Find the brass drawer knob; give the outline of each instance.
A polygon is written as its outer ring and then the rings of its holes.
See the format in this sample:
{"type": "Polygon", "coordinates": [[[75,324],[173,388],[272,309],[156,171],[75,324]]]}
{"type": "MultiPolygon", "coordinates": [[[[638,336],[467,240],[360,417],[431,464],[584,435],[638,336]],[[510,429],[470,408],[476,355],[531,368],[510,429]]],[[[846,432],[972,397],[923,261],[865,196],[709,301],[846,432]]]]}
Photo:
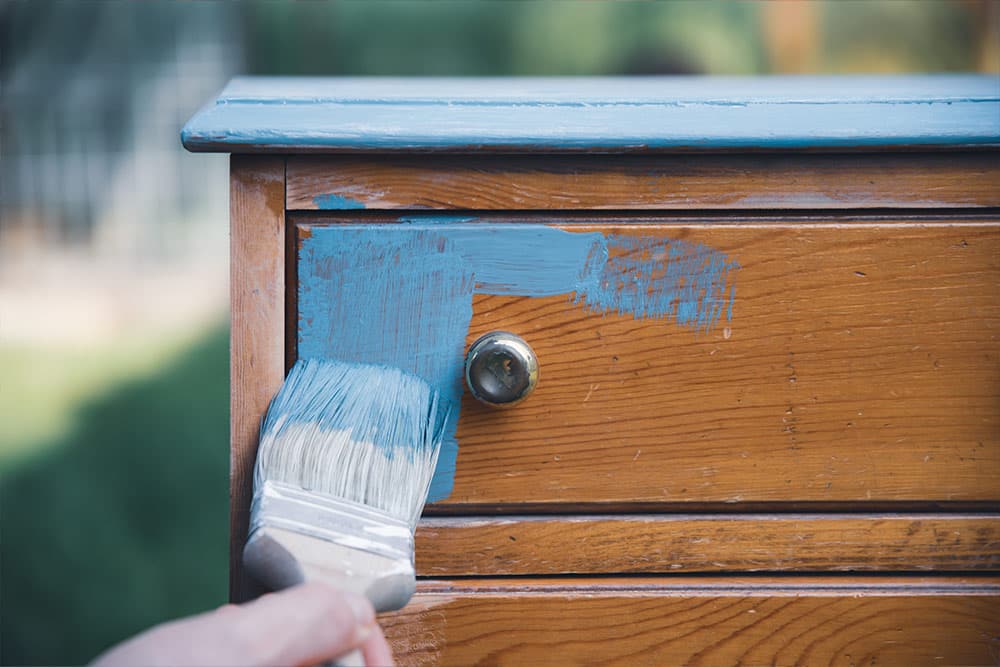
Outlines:
{"type": "Polygon", "coordinates": [[[532,348],[520,337],[510,332],[496,331],[483,335],[471,345],[465,360],[465,376],[467,385],[475,398],[490,406],[503,407],[515,404],[528,396],[537,384],[539,373],[538,360],[532,348]]]}

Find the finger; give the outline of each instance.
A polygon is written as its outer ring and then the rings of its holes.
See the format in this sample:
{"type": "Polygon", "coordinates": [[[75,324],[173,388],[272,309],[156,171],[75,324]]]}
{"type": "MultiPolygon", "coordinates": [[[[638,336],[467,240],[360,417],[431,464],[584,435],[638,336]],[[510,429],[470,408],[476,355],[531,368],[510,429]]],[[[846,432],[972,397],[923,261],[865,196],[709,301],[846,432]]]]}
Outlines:
{"type": "Polygon", "coordinates": [[[243,606],[232,627],[237,642],[247,647],[246,664],[263,665],[309,665],[333,659],[359,646],[373,634],[372,626],[376,627],[374,610],[363,596],[338,590],[321,583],[310,583],[267,595],[243,606]]]}
{"type": "Polygon", "coordinates": [[[228,667],[245,663],[246,648],[229,637],[220,619],[238,614],[241,610],[233,605],[227,605],[218,610],[158,625],[136,636],[113,647],[96,658],[90,667],[128,667],[141,664],[147,667],[160,667],[190,665],[200,665],[204,667],[228,667]]]}
{"type": "Polygon", "coordinates": [[[376,624],[375,631],[364,643],[361,648],[367,667],[393,667],[394,663],[391,650],[380,628],[376,624]]]}
{"type": "Polygon", "coordinates": [[[371,604],[362,596],[339,591],[321,583],[300,586],[264,596],[242,606],[226,605],[212,612],[160,625],[111,649],[97,658],[94,667],[122,667],[139,664],[153,667],[157,665],[228,666],[312,665],[334,659],[361,645],[375,635],[381,636],[371,604]]]}

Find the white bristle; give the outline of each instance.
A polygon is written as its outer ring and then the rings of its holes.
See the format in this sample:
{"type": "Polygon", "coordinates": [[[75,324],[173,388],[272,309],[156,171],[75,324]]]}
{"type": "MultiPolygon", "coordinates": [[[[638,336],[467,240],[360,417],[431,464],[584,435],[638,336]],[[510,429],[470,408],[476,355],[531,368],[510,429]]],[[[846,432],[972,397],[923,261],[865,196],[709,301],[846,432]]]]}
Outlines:
{"type": "Polygon", "coordinates": [[[424,380],[394,368],[314,359],[297,361],[272,403],[262,427],[254,478],[257,489],[267,480],[282,482],[309,491],[361,503],[383,511],[414,526],[421,514],[440,448],[444,416],[438,414],[438,393],[424,380]]]}

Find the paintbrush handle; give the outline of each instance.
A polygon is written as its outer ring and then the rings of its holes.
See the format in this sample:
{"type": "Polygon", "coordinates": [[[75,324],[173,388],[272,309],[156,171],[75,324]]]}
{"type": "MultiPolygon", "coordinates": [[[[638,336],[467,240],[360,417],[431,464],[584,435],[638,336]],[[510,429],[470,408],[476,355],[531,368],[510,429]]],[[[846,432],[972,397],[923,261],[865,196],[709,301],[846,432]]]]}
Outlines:
{"type": "MultiPolygon", "coordinates": [[[[408,524],[382,511],[341,499],[323,496],[275,482],[266,482],[256,493],[252,513],[251,531],[243,552],[243,562],[247,572],[272,589],[280,589],[309,581],[323,581],[338,589],[366,596],[378,613],[402,608],[414,593],[416,581],[413,560],[413,531],[408,524]]],[[[366,667],[360,651],[354,650],[325,667],[366,667]]]]}
{"type": "MultiPolygon", "coordinates": [[[[262,527],[253,532],[244,550],[243,559],[246,569],[259,580],[275,590],[307,581],[324,581],[339,589],[365,595],[378,612],[400,609],[410,598],[415,588],[415,575],[410,558],[391,558],[338,544],[297,532],[271,527],[262,527]]],[[[363,655],[359,650],[355,650],[322,667],[366,667],[363,655]]]]}

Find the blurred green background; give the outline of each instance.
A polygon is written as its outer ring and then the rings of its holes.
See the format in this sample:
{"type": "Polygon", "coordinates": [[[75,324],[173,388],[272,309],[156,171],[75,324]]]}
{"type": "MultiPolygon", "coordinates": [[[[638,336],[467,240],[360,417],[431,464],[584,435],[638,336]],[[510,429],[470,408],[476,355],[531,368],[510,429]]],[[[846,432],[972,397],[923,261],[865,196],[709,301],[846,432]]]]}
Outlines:
{"type": "Polygon", "coordinates": [[[1000,71],[1000,17],[996,1],[666,2],[659,3],[395,2],[190,4],[161,2],[6,2],[0,5],[0,150],[0,396],[0,662],[7,664],[78,664],[148,625],[222,604],[226,599],[228,471],[227,164],[225,156],[187,155],[178,143],[180,125],[234,74],[545,75],[687,73],[717,74],[1000,71]]]}

